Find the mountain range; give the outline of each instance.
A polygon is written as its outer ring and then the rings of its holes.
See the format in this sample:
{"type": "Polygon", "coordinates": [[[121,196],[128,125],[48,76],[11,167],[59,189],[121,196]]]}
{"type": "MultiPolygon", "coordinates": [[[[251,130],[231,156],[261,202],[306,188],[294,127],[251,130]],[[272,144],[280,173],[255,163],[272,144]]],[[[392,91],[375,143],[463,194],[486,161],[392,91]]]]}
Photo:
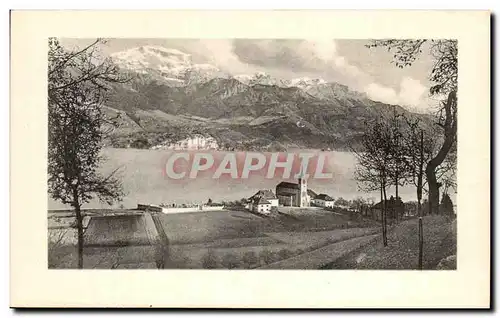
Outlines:
{"type": "Polygon", "coordinates": [[[365,127],[365,123],[379,116],[386,117],[391,115],[395,110],[399,113],[410,113],[398,105],[389,105],[371,100],[363,93],[356,92],[341,84],[318,79],[305,78],[279,79],[265,73],[230,75],[213,65],[193,63],[190,55],[175,49],[170,49],[158,46],[144,46],[112,54],[111,59],[131,80],[124,84],[114,84],[106,109],[110,118],[115,120],[117,127],[106,141],[109,146],[148,148],[171,143],[196,135],[201,135],[214,138],[222,150],[257,150],[280,151],[292,148],[345,149],[356,145],[365,127]]]}

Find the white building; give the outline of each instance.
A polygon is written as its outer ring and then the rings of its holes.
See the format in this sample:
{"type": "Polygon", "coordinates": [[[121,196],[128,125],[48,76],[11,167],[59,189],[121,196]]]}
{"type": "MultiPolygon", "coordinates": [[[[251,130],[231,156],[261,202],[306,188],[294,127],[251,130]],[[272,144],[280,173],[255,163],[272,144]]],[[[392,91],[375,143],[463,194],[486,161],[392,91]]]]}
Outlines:
{"type": "Polygon", "coordinates": [[[325,194],[318,194],[313,200],[312,198],[312,203],[317,206],[324,207],[333,207],[334,205],[334,199],[331,197],[325,194]]]}
{"type": "Polygon", "coordinates": [[[218,149],[219,147],[217,141],[213,137],[209,136],[208,137],[200,135],[194,135],[194,136],[183,139],[176,142],[165,142],[162,144],[153,147],[153,149],[159,149],[180,150],[199,150],[218,149]]]}
{"type": "Polygon", "coordinates": [[[272,206],[270,202],[263,198],[259,198],[254,204],[253,202],[253,211],[256,212],[264,214],[269,214],[271,211],[271,206],[272,206]]]}
{"type": "Polygon", "coordinates": [[[248,199],[247,209],[252,211],[266,214],[271,212],[271,207],[278,207],[278,199],[271,190],[259,190],[258,192],[248,199]]]}

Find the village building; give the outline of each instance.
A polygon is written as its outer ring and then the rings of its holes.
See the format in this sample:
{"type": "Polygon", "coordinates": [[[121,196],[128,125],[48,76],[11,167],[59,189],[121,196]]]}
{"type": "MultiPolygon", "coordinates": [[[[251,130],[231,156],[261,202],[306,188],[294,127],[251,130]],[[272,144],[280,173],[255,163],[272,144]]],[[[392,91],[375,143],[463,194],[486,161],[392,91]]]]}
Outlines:
{"type": "Polygon", "coordinates": [[[333,207],[334,205],[334,199],[331,197],[325,194],[318,194],[313,200],[312,198],[312,203],[317,206],[324,207],[333,207]]]}
{"type": "Polygon", "coordinates": [[[266,190],[260,190],[248,199],[246,208],[254,212],[265,213],[270,212],[272,207],[278,207],[278,199],[275,195],[272,190],[264,189],[266,190]]]}
{"type": "MultiPolygon", "coordinates": [[[[386,204],[387,213],[386,214],[388,220],[392,220],[399,219],[404,215],[404,209],[405,211],[404,205],[400,197],[396,200],[392,195],[391,198],[387,200],[385,200],[386,204]]],[[[371,207],[370,212],[371,216],[374,220],[381,221],[382,219],[382,212],[384,208],[384,201],[380,201],[371,207]]]]}
{"type": "Polygon", "coordinates": [[[170,141],[166,141],[159,145],[153,146],[152,149],[158,149],[179,150],[212,150],[220,148],[218,144],[214,138],[210,136],[206,136],[195,134],[196,135],[174,142],[170,141]]]}
{"type": "Polygon", "coordinates": [[[259,198],[254,201],[252,205],[253,209],[251,209],[255,212],[261,213],[263,214],[267,214],[271,213],[271,203],[267,200],[263,198],[259,198]]]}
{"type": "Polygon", "coordinates": [[[307,180],[306,178],[299,178],[297,183],[283,182],[279,183],[276,187],[276,195],[278,199],[279,205],[285,206],[304,207],[309,207],[311,204],[311,200],[316,197],[316,193],[313,191],[308,189],[307,180]]]}

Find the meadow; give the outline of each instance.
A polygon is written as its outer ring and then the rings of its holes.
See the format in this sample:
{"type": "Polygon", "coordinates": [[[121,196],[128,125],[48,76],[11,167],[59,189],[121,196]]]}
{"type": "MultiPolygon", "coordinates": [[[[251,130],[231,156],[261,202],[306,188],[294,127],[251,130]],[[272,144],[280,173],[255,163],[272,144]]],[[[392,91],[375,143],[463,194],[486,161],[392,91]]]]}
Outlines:
{"type": "Polygon", "coordinates": [[[314,250],[329,244],[375,233],[379,230],[374,222],[371,227],[358,227],[358,223],[349,221],[349,216],[336,214],[329,211],[319,210],[309,213],[305,211],[301,213],[300,217],[282,214],[278,214],[271,217],[262,217],[243,211],[234,211],[226,210],[222,211],[199,213],[167,214],[156,214],[152,217],[157,217],[169,239],[170,262],[168,266],[172,268],[216,268],[256,268],[314,250]],[[206,265],[207,257],[211,258],[212,265],[206,265]],[[256,260],[251,264],[247,263],[253,258],[256,260]]]}
{"type": "MultiPolygon", "coordinates": [[[[93,210],[85,212],[91,214],[84,233],[84,268],[150,268],[160,260],[158,241],[160,232],[166,234],[168,242],[165,249],[169,253],[165,264],[167,268],[256,268],[309,252],[334,243],[374,234],[379,232],[379,228],[375,222],[371,223],[352,221],[349,215],[318,209],[312,211],[304,210],[294,213],[278,213],[266,218],[246,211],[229,210],[175,214],[151,213],[146,215],[136,211],[122,211],[116,215],[109,215],[110,212],[93,210]],[[211,258],[210,262],[207,266],[207,257],[211,258]]],[[[51,213],[52,220],[57,215],[65,222],[50,221],[53,228],[49,228],[49,264],[49,268],[76,268],[76,234],[66,213],[51,213]],[[66,240],[58,241],[53,238],[59,233],[66,233],[66,240]]]]}

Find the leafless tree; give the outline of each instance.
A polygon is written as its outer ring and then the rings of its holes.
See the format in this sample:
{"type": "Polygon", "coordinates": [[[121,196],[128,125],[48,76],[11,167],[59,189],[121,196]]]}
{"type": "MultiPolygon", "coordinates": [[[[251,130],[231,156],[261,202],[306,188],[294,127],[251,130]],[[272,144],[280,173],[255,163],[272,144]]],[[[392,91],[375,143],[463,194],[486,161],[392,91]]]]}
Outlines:
{"type": "Polygon", "coordinates": [[[411,66],[419,56],[423,50],[427,50],[430,55],[434,58],[434,62],[429,78],[434,85],[430,88],[430,95],[445,97],[446,100],[441,103],[438,109],[435,124],[442,129],[444,137],[438,152],[429,160],[426,166],[425,171],[429,189],[429,205],[430,213],[439,214],[439,190],[442,184],[438,180],[438,169],[443,163],[456,142],[457,120],[457,91],[458,69],[458,52],[457,41],[449,39],[431,40],[422,39],[410,40],[407,39],[399,40],[375,40],[367,47],[386,47],[388,51],[393,54],[393,63],[400,68],[411,66]]]}
{"type": "Polygon", "coordinates": [[[374,123],[369,125],[361,140],[361,151],[352,149],[357,159],[357,164],[355,172],[355,178],[358,182],[358,186],[361,190],[368,191],[380,190],[380,196],[383,207],[381,217],[383,241],[384,246],[387,246],[387,197],[386,190],[390,183],[391,172],[389,170],[392,157],[392,133],[390,127],[383,120],[379,120],[374,123]]]}
{"type": "Polygon", "coordinates": [[[128,80],[121,76],[117,67],[107,59],[101,59],[97,52],[97,44],[104,42],[99,39],[82,49],[75,51],[69,51],[62,47],[57,39],[51,38],[49,42],[48,63],[48,97],[49,119],[48,161],[48,180],[49,192],[53,198],[73,207],[76,215],[78,234],[78,268],[83,268],[83,230],[81,206],[96,197],[108,203],[118,200],[123,195],[120,181],[116,177],[116,170],[108,176],[101,176],[97,170],[103,159],[101,153],[103,137],[106,133],[106,125],[113,124],[105,115],[103,111],[103,106],[106,101],[110,84],[126,82],[128,80]]]}

